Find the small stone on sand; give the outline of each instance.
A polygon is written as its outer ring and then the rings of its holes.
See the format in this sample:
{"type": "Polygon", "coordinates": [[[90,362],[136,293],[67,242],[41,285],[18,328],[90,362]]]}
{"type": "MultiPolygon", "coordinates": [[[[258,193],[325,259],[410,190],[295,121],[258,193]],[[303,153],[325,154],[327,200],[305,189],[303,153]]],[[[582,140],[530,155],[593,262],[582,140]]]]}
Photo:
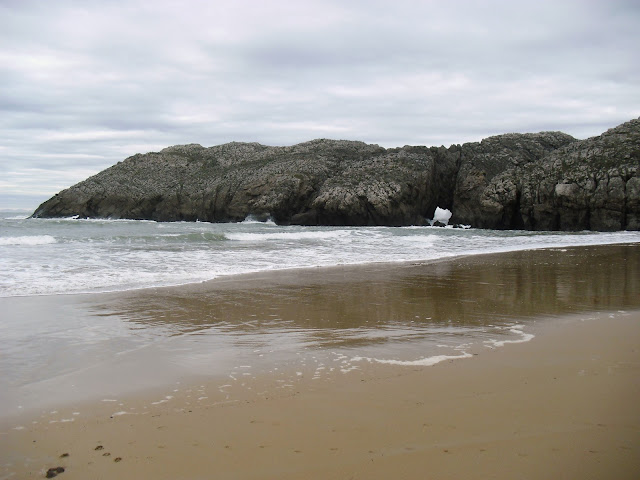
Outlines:
{"type": "Polygon", "coordinates": [[[46,478],[53,478],[57,476],[59,474],[64,472],[66,470],[62,467],[54,467],[48,469],[46,474],[46,478]]]}

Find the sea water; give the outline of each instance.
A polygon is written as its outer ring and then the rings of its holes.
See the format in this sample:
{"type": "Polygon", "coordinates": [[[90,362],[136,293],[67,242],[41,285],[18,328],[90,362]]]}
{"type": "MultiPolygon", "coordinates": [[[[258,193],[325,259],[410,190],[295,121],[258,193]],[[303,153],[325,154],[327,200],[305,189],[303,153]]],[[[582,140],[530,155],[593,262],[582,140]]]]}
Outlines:
{"type": "Polygon", "coordinates": [[[424,261],[456,256],[543,248],[640,242],[640,232],[615,232],[611,233],[503,231],[433,227],[314,227],[284,226],[253,221],[224,224],[119,220],[45,219],[30,219],[12,212],[0,212],[0,297],[104,292],[193,283],[226,276],[275,270],[391,262],[424,261]]]}
{"type": "Polygon", "coordinates": [[[5,416],[27,409],[97,397],[118,398],[125,392],[171,384],[193,376],[222,377],[221,386],[239,384],[259,371],[290,372],[281,385],[293,385],[297,378],[319,379],[332,373],[347,374],[369,364],[426,367],[445,360],[469,358],[479,348],[496,348],[533,339],[531,317],[603,309],[639,308],[640,232],[538,232],[420,227],[315,227],[281,226],[249,220],[236,224],[174,223],[123,220],[29,219],[27,212],[0,214],[0,400],[5,416]],[[553,249],[533,262],[524,257],[505,262],[473,262],[480,254],[516,252],[542,248],[553,249]],[[580,255],[568,247],[629,244],[634,257],[580,255]],[[438,260],[453,257],[467,260],[443,263],[438,260]],[[349,265],[362,265],[362,270],[340,269],[349,265]]]}

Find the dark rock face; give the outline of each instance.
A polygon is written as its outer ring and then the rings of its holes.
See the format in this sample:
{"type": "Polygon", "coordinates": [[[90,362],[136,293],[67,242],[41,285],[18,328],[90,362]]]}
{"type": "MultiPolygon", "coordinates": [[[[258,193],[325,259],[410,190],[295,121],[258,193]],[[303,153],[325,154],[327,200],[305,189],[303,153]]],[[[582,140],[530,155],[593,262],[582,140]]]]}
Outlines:
{"type": "MultiPolygon", "coordinates": [[[[454,221],[488,228],[521,228],[531,230],[561,230],[566,231],[589,230],[603,231],[640,230],[640,119],[636,119],[609,130],[602,135],[585,140],[568,143],[539,158],[508,165],[479,188],[476,203],[467,198],[461,198],[459,186],[454,201],[454,221]]],[[[459,182],[472,183],[475,177],[468,174],[458,174],[459,182]]]]}
{"type": "Polygon", "coordinates": [[[525,228],[540,230],[578,230],[587,229],[601,231],[640,230],[640,118],[609,130],[600,136],[572,144],[553,152],[541,162],[527,166],[521,184],[521,214],[525,228]]]}
{"type": "Polygon", "coordinates": [[[414,147],[387,150],[378,146],[349,141],[316,140],[289,147],[268,147],[257,144],[232,143],[209,148],[193,145],[170,147],[160,152],[134,156],[58,194],[38,208],[34,217],[62,217],[67,216],[148,219],[163,221],[194,220],[217,222],[240,221],[251,215],[257,218],[272,217],[277,223],[352,225],[396,225],[423,224],[429,211],[434,212],[444,181],[448,191],[453,191],[457,158],[446,150],[414,147]]]}
{"type": "Polygon", "coordinates": [[[520,172],[528,164],[537,162],[556,149],[574,142],[574,137],[558,132],[543,132],[536,134],[508,134],[487,138],[478,143],[464,144],[461,148],[461,160],[453,200],[453,222],[481,228],[502,229],[515,229],[524,227],[518,216],[519,204],[517,184],[520,172]],[[505,172],[513,172],[511,176],[504,176],[505,172]]]}
{"type": "Polygon", "coordinates": [[[156,153],[135,155],[52,197],[36,210],[33,217],[84,217],[225,222],[242,220],[250,215],[258,219],[270,218],[281,224],[322,225],[421,225],[431,218],[437,206],[454,211],[451,223],[466,224],[481,228],[555,230],[615,230],[640,228],[640,180],[638,176],[640,120],[633,120],[592,139],[578,141],[563,133],[509,134],[489,138],[480,142],[436,148],[406,146],[392,149],[352,141],[316,140],[288,147],[269,147],[254,143],[233,143],[207,148],[197,145],[173,146],[156,153]]]}

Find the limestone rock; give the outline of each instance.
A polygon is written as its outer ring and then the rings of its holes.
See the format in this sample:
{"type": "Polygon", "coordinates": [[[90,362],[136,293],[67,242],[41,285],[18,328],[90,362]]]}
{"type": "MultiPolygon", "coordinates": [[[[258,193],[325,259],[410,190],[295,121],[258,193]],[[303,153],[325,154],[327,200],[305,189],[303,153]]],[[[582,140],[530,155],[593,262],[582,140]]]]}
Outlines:
{"type": "Polygon", "coordinates": [[[498,135],[479,142],[443,147],[408,146],[389,149],[354,141],[321,139],[285,147],[274,147],[251,143],[232,143],[206,148],[199,145],[182,145],[165,148],[161,151],[135,155],[61,192],[42,204],[34,213],[34,217],[81,217],[223,222],[243,221],[248,216],[263,220],[270,218],[281,224],[326,225],[424,225],[431,219],[437,206],[453,211],[450,223],[481,228],[551,230],[640,230],[640,120],[636,119],[612,129],[597,137],[580,141],[560,132],[498,135]]]}
{"type": "Polygon", "coordinates": [[[483,228],[522,228],[518,215],[519,194],[516,175],[528,164],[537,162],[551,152],[558,148],[574,142],[574,138],[560,132],[543,132],[535,134],[508,134],[487,138],[478,143],[471,143],[462,145],[460,168],[458,172],[452,210],[454,214],[452,221],[483,228]]]}
{"type": "Polygon", "coordinates": [[[525,228],[539,230],[586,230],[607,231],[640,229],[640,119],[636,119],[609,130],[602,135],[568,145],[553,152],[541,161],[525,167],[519,185],[522,193],[520,203],[522,223],[525,228]]]}

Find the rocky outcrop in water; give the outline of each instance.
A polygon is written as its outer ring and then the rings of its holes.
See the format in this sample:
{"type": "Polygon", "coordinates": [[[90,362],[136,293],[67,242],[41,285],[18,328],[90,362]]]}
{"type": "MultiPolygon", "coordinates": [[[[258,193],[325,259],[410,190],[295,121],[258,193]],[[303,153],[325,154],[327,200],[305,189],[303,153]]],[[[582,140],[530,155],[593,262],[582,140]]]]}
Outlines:
{"type": "Polygon", "coordinates": [[[560,132],[500,135],[475,143],[445,147],[408,146],[389,149],[354,141],[317,140],[287,147],[271,147],[253,143],[233,143],[207,148],[197,145],[173,146],[158,152],[135,155],[52,197],[36,210],[34,217],[84,217],[223,222],[241,221],[250,216],[260,219],[272,218],[276,223],[310,225],[421,225],[431,218],[437,206],[454,211],[451,221],[483,228],[553,230],[615,230],[640,228],[640,183],[638,171],[640,160],[640,120],[633,120],[596,137],[581,141],[560,132]]]}
{"type": "MultiPolygon", "coordinates": [[[[522,162],[505,162],[503,170],[482,181],[482,172],[477,174],[478,155],[472,158],[473,167],[466,171],[460,169],[453,206],[454,220],[479,227],[538,230],[562,230],[566,231],[585,230],[608,231],[640,229],[640,119],[636,119],[609,130],[603,134],[586,140],[571,142],[536,159],[522,162]],[[475,201],[467,195],[468,187],[477,183],[479,187],[472,191],[476,194],[475,201]]],[[[488,164],[496,165],[495,156],[491,156],[488,164]]]]}

